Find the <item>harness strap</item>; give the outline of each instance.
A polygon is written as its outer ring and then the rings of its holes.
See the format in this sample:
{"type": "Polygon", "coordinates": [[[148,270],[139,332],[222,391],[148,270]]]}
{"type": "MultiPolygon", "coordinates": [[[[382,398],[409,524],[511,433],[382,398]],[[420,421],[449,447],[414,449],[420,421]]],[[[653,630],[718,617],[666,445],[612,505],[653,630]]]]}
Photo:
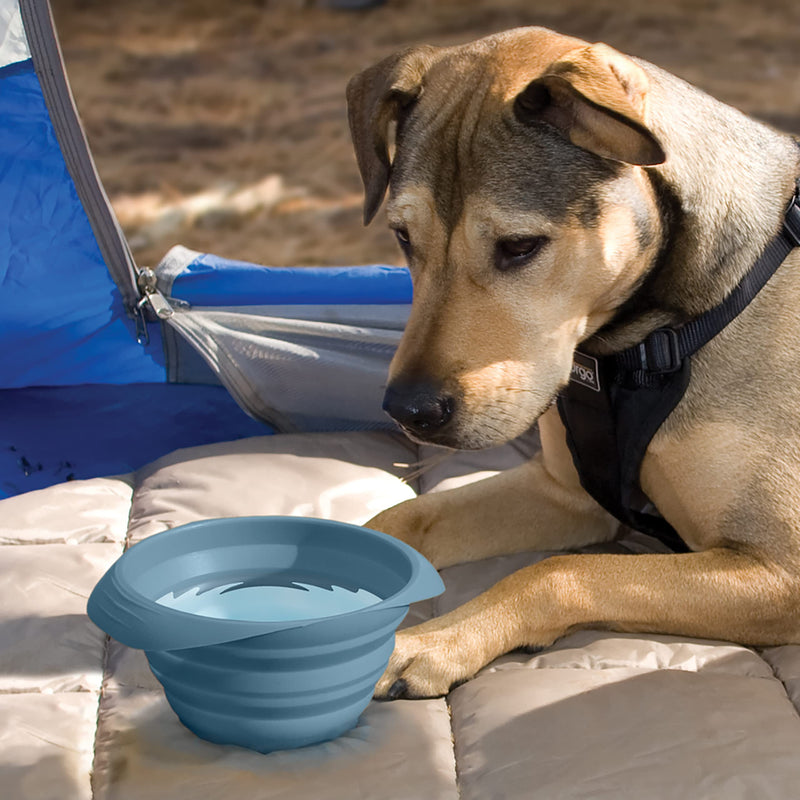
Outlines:
{"type": "Polygon", "coordinates": [[[800,246],[800,184],[800,180],[786,212],[781,230],[769,243],[751,269],[722,303],[677,329],[661,328],[651,333],[643,342],[619,353],[599,358],[576,352],[571,381],[558,398],[558,408],[567,433],[567,441],[583,486],[594,499],[620,521],[638,530],[655,536],[677,551],[689,550],[679,535],[652,505],[640,487],[641,464],[652,438],[683,396],[690,380],[692,355],[721,331],[753,300],[794,247],[800,246]]]}

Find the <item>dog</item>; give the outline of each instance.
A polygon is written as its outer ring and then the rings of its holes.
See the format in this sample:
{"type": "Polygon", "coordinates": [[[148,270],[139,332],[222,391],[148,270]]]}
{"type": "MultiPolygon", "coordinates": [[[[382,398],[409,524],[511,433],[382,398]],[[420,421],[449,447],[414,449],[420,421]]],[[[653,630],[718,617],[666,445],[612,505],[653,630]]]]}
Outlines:
{"type": "Polygon", "coordinates": [[[568,552],[616,537],[620,522],[583,487],[555,399],[569,386],[576,348],[597,360],[635,347],[655,330],[675,330],[724,302],[779,232],[800,172],[800,151],[794,138],[762,124],[643,60],[541,28],[521,28],[453,48],[411,47],[359,73],[347,86],[348,113],[356,158],[365,189],[365,225],[376,215],[388,188],[387,218],[407,259],[413,283],[413,301],[406,329],[392,362],[383,406],[413,440],[459,449],[480,449],[506,442],[538,423],[543,449],[532,461],[469,486],[418,497],[382,512],[366,524],[411,544],[438,567],[527,550],[566,551],[512,574],[453,612],[399,632],[387,670],[376,687],[376,698],[442,696],[497,657],[516,648],[543,648],[580,628],[686,635],[763,646],[800,642],[800,389],[796,356],[800,332],[800,251],[794,248],[751,302],[693,355],[686,390],[647,444],[638,476],[642,492],[686,544],[687,553],[628,555],[568,552]]]}

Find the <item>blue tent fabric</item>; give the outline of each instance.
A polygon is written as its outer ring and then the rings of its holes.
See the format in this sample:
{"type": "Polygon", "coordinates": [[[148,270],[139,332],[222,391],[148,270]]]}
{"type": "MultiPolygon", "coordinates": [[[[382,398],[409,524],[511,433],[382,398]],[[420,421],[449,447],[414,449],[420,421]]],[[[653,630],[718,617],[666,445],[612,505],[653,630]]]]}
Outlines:
{"type": "Polygon", "coordinates": [[[272,268],[208,254],[199,254],[177,276],[172,284],[171,293],[176,298],[197,306],[275,305],[279,304],[318,305],[367,304],[410,304],[412,290],[410,276],[406,268],[378,265],[357,267],[291,268],[272,268]]]}
{"type": "Polygon", "coordinates": [[[246,415],[223,387],[209,386],[140,383],[131,385],[83,385],[68,387],[39,387],[0,391],[0,499],[68,480],[128,473],[167,453],[180,448],[271,433],[270,428],[246,415]]]}
{"type": "Polygon", "coordinates": [[[123,306],[121,294],[109,273],[63,157],[31,59],[0,69],[0,284],[0,388],[105,383],[157,382],[165,380],[163,357],[157,336],[146,350],[136,342],[134,323],[123,306]]]}

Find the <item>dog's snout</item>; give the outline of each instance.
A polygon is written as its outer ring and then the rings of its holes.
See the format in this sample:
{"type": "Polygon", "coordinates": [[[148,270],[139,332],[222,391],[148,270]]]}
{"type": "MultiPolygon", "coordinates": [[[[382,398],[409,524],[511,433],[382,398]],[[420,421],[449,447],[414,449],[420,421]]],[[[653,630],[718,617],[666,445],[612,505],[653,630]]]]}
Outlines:
{"type": "Polygon", "coordinates": [[[423,438],[441,430],[452,418],[455,408],[455,399],[439,387],[430,384],[408,383],[403,382],[390,385],[385,393],[383,409],[406,430],[423,438]]]}

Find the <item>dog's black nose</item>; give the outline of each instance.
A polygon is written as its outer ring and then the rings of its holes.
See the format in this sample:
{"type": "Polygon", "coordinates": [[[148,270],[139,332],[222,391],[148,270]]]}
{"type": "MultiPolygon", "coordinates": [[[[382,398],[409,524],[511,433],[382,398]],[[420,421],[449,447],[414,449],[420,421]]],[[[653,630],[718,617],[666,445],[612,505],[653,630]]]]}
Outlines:
{"type": "Polygon", "coordinates": [[[452,418],[455,408],[455,399],[433,384],[410,382],[398,382],[389,386],[386,391],[382,408],[406,430],[423,438],[442,429],[452,418]]]}

